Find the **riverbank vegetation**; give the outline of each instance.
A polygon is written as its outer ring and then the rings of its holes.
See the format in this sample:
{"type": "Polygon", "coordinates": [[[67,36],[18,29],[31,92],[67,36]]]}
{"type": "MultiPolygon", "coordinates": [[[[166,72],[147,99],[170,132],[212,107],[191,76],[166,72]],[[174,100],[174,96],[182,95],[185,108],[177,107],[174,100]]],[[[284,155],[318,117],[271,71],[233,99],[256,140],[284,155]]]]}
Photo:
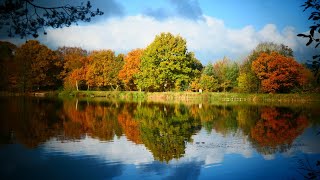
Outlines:
{"type": "MultiPolygon", "coordinates": [[[[133,96],[142,92],[210,92],[249,93],[315,93],[319,92],[319,85],[309,68],[308,64],[300,64],[293,56],[293,50],[284,45],[268,42],[259,44],[248,56],[241,61],[234,61],[227,56],[204,65],[198,60],[193,52],[188,51],[186,40],[180,36],[169,33],[162,33],[154,38],[153,42],[143,49],[135,49],[126,54],[117,54],[112,50],[95,50],[90,52],[78,47],[61,47],[56,50],[52,50],[33,39],[18,47],[8,42],[1,42],[1,56],[0,67],[1,71],[0,90],[10,92],[26,93],[42,91],[61,90],[69,92],[82,91],[76,94],[84,94],[85,89],[89,95],[92,90],[101,91],[138,91],[133,96]]],[[[165,94],[166,98],[171,98],[171,95],[165,94]]],[[[180,93],[171,93],[176,96],[180,93]]]]}

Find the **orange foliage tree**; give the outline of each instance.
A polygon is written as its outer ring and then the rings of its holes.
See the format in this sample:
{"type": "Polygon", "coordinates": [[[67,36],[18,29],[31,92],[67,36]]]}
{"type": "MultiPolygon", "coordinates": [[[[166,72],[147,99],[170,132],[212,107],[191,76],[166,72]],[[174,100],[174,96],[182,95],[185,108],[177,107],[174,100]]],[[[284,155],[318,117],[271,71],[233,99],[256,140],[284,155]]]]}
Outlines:
{"type": "Polygon", "coordinates": [[[87,55],[87,51],[82,49],[83,48],[75,47],[60,47],[57,51],[58,54],[60,58],[60,60],[63,64],[63,69],[60,74],[60,78],[64,80],[64,87],[67,89],[72,89],[75,87],[78,91],[79,89],[79,82],[81,81],[85,81],[85,75],[87,70],[88,60],[87,55]]]}
{"type": "Polygon", "coordinates": [[[115,51],[109,50],[102,50],[98,51],[93,51],[88,57],[90,62],[86,76],[87,83],[91,86],[95,86],[99,88],[101,87],[105,87],[113,89],[117,89],[120,85],[120,81],[118,77],[119,72],[123,65],[123,55],[121,54],[120,53],[117,57],[114,52],[115,51]]]}
{"type": "Polygon", "coordinates": [[[141,57],[143,53],[143,49],[136,49],[131,51],[130,51],[126,57],[124,59],[124,65],[122,69],[120,70],[119,75],[118,74],[120,80],[125,84],[126,89],[131,90],[137,90],[137,87],[134,81],[135,81],[135,75],[140,72],[140,67],[141,57]]]}
{"type": "Polygon", "coordinates": [[[278,92],[283,93],[290,92],[291,89],[297,87],[301,87],[305,81],[302,75],[303,66],[297,62],[291,57],[286,57],[276,52],[269,53],[271,54],[265,53],[261,53],[259,57],[252,63],[252,69],[261,81],[261,89],[263,92],[272,93],[278,92]]]}

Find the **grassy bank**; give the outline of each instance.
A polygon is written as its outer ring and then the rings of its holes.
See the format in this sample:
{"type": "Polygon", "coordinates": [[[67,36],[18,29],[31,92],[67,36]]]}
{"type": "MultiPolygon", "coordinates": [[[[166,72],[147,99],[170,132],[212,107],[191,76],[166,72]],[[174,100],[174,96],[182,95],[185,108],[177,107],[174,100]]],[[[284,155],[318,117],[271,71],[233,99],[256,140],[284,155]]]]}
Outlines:
{"type": "Polygon", "coordinates": [[[192,103],[199,103],[230,102],[239,102],[262,103],[301,103],[316,102],[320,102],[320,94],[257,94],[235,93],[210,92],[206,93],[190,92],[149,92],[127,91],[63,91],[59,93],[59,97],[86,97],[90,98],[99,97],[104,97],[108,99],[113,99],[129,101],[136,101],[159,102],[169,102],[192,103]]]}
{"type": "Polygon", "coordinates": [[[256,103],[275,104],[279,103],[283,104],[320,103],[320,94],[258,94],[236,93],[208,92],[204,93],[192,92],[149,92],[127,91],[52,91],[48,92],[37,92],[21,94],[17,93],[5,92],[0,92],[0,96],[24,96],[22,95],[41,97],[50,97],[71,98],[94,98],[101,97],[100,98],[105,98],[109,100],[126,101],[140,101],[166,103],[208,103],[212,104],[217,103],[256,103]]]}
{"type": "Polygon", "coordinates": [[[125,100],[136,101],[145,101],[146,99],[146,93],[142,92],[134,91],[63,91],[59,93],[59,97],[64,98],[81,97],[94,98],[99,97],[103,97],[109,99],[125,100]]]}

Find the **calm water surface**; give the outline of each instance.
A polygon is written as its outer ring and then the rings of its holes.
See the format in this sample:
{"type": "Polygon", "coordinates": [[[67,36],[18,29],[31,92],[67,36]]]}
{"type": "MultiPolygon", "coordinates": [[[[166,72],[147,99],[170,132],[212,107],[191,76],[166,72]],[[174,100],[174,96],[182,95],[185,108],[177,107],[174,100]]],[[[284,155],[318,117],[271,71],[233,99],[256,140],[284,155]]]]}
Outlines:
{"type": "Polygon", "coordinates": [[[316,163],[320,158],[320,137],[317,133],[320,128],[320,108],[316,106],[303,105],[294,107],[238,105],[216,105],[198,104],[190,105],[172,104],[126,103],[92,100],[68,100],[25,98],[2,98],[0,100],[0,179],[7,179],[142,179],[275,179],[303,179],[308,172],[303,170],[304,167],[317,169],[316,163]]]}

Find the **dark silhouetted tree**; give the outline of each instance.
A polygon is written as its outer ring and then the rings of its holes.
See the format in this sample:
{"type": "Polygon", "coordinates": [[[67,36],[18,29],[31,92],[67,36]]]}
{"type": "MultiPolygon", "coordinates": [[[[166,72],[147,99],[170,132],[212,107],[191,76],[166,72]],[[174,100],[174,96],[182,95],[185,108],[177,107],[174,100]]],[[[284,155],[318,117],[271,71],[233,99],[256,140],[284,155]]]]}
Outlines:
{"type": "MultiPolygon", "coordinates": [[[[307,46],[308,46],[314,42],[315,44],[315,48],[319,48],[320,42],[320,1],[318,0],[308,0],[301,6],[305,8],[304,9],[303,11],[310,10],[312,11],[308,19],[309,21],[310,19],[313,23],[313,25],[309,27],[310,31],[309,30],[309,34],[298,34],[297,36],[309,39],[306,45],[307,46]]],[[[313,55],[312,69],[313,69],[314,74],[317,79],[318,83],[320,82],[320,72],[319,74],[320,66],[320,54],[315,54],[317,55],[313,55]]]]}
{"type": "Polygon", "coordinates": [[[36,4],[33,0],[5,0],[0,3],[0,29],[6,27],[7,32],[9,37],[13,37],[18,34],[22,38],[32,35],[36,39],[39,35],[39,31],[43,31],[45,35],[46,33],[44,27],[60,28],[64,27],[68,27],[73,24],[79,21],[89,22],[93,16],[102,15],[104,13],[97,8],[95,12],[91,10],[92,6],[89,0],[86,4],[81,3],[81,5],[77,6],[66,5],[53,7],[47,7],[36,4]]]}

